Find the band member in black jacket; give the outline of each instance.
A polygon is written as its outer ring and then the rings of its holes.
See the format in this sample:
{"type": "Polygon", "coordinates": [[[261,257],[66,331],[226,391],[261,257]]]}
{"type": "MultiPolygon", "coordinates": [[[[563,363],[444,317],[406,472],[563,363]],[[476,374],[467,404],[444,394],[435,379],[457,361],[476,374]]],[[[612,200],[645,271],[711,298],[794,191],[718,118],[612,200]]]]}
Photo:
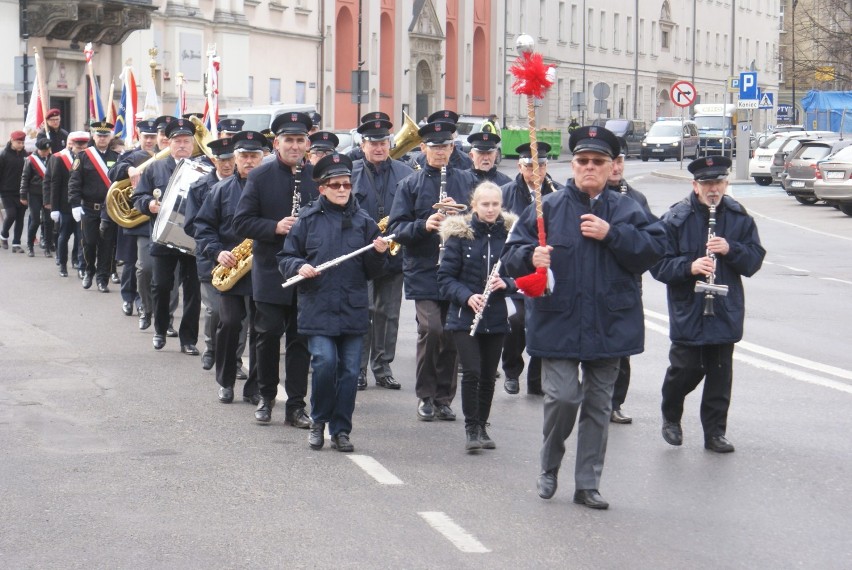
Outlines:
{"type": "Polygon", "coordinates": [[[511,180],[508,176],[497,170],[497,164],[498,148],[502,139],[497,135],[486,132],[479,132],[468,136],[468,144],[472,145],[469,155],[473,162],[472,171],[480,182],[489,181],[501,186],[511,182],[511,180]]]}
{"type": "Polygon", "coordinates": [[[29,207],[30,214],[28,230],[27,247],[27,255],[33,258],[35,237],[40,225],[42,228],[42,238],[44,242],[44,257],[50,257],[53,240],[53,223],[50,217],[50,196],[49,191],[45,193],[44,186],[47,162],[51,152],[49,139],[44,138],[36,140],[36,152],[27,157],[21,178],[20,195],[21,202],[29,207]]]}
{"type": "Polygon", "coordinates": [[[51,156],[47,166],[49,177],[49,189],[51,209],[51,217],[54,223],[58,228],[57,251],[57,258],[59,265],[59,273],[61,277],[67,277],[68,243],[72,234],[74,238],[72,249],[72,268],[78,269],[78,276],[81,280],[84,276],[82,256],[82,249],[79,245],[81,240],[79,225],[74,221],[68,196],[68,183],[73,163],[77,154],[85,149],[90,139],[89,133],[84,131],[75,131],[69,134],[69,147],[51,156]]]}

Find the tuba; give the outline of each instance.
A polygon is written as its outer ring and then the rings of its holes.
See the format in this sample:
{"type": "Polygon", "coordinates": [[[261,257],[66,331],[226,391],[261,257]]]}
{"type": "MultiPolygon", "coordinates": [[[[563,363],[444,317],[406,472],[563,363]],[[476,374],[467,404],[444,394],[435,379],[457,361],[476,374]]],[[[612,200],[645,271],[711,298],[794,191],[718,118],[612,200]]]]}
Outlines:
{"type": "Polygon", "coordinates": [[[227,268],[220,264],[216,265],[211,274],[212,278],[211,284],[220,292],[225,292],[229,290],[243,277],[251,271],[253,260],[252,247],[253,241],[247,238],[230,251],[238,259],[234,268],[227,268]]]}
{"type": "MultiPolygon", "coordinates": [[[[125,228],[133,228],[149,221],[150,217],[139,212],[133,207],[132,200],[133,189],[129,178],[112,183],[106,196],[106,209],[111,219],[119,225],[125,228]]],[[[189,119],[196,127],[196,132],[194,136],[194,143],[193,158],[203,155],[211,157],[210,151],[206,144],[213,140],[212,135],[198,117],[193,116],[189,119]]],[[[160,151],[154,156],[136,168],[141,172],[154,162],[169,157],[170,152],[168,148],[160,151]]]]}
{"type": "Polygon", "coordinates": [[[404,112],[404,123],[402,128],[394,135],[394,144],[389,154],[390,158],[397,160],[421,142],[421,138],[418,133],[419,129],[416,123],[404,112]]]}

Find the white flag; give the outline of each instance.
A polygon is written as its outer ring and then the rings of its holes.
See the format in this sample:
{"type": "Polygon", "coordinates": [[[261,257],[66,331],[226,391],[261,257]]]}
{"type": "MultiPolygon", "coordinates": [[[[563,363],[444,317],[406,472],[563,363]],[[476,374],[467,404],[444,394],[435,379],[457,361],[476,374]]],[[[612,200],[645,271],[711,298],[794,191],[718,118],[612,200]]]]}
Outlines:
{"type": "Polygon", "coordinates": [[[154,119],[162,115],[160,104],[151,76],[146,73],[146,97],[144,106],[142,110],[142,119],[154,119]]]}
{"type": "Polygon", "coordinates": [[[24,126],[24,130],[27,134],[27,138],[35,139],[38,131],[43,125],[43,109],[41,105],[38,76],[33,83],[33,88],[29,102],[24,126]]]}

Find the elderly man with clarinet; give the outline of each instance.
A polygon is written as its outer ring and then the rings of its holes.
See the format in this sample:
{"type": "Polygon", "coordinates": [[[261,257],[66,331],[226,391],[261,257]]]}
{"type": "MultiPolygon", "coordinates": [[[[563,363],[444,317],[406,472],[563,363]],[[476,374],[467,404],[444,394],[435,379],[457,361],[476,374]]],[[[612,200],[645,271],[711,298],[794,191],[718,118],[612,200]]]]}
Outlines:
{"type": "Polygon", "coordinates": [[[665,257],[651,269],[652,276],[667,285],[671,346],[669,354],[670,363],[662,387],[663,438],[669,445],[680,446],[683,442],[681,422],[685,397],[705,379],[700,411],[705,449],[718,453],[734,452],[734,447],[726,438],[727,417],[732,389],[732,359],[734,344],[742,339],[745,308],[742,276],[750,277],[760,269],[765,255],[754,220],[739,203],[726,194],[731,160],[721,156],[708,156],[691,162],[688,168],[694,177],[692,193],[662,216],[667,231],[667,245],[665,257]]]}

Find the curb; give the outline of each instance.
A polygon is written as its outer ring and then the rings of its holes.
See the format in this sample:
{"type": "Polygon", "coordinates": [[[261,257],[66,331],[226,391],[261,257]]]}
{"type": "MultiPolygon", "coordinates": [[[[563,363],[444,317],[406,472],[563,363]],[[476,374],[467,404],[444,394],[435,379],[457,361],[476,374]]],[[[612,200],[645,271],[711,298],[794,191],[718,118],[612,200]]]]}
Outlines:
{"type": "MultiPolygon", "coordinates": [[[[693,176],[686,171],[682,172],[678,171],[661,171],[653,171],[650,173],[654,176],[662,178],[684,181],[693,181],[693,176]]],[[[754,182],[749,179],[729,179],[729,185],[744,185],[751,184],[754,182]]]]}

